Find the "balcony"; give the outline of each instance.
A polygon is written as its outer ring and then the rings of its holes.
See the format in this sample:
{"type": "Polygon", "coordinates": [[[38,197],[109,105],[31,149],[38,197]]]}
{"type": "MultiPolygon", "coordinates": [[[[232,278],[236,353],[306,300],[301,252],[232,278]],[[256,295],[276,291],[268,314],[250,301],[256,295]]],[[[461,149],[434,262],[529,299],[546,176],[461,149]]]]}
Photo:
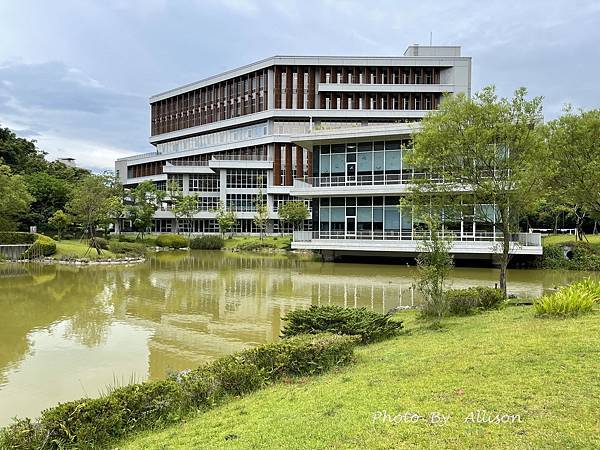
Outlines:
{"type": "Polygon", "coordinates": [[[422,172],[408,172],[399,174],[364,175],[346,176],[318,177],[307,177],[295,179],[291,193],[292,195],[301,197],[306,196],[313,197],[335,195],[360,194],[369,195],[391,193],[402,193],[408,190],[411,183],[417,179],[424,179],[428,177],[432,180],[441,182],[441,179],[437,180],[434,175],[429,174],[422,172]]]}
{"type": "MultiPolygon", "coordinates": [[[[343,231],[295,231],[292,249],[317,250],[331,250],[349,252],[376,252],[406,254],[412,255],[420,253],[423,239],[429,236],[429,232],[413,231],[361,231],[354,233],[347,233],[343,231]]],[[[502,250],[502,234],[490,232],[464,233],[457,232],[449,233],[444,234],[452,238],[452,247],[450,252],[454,254],[486,255],[499,254],[502,250]]],[[[516,233],[511,235],[510,244],[510,253],[514,255],[542,255],[541,233],[516,233]]]]}
{"type": "Polygon", "coordinates": [[[273,161],[268,160],[268,156],[260,154],[252,155],[226,155],[213,155],[212,159],[209,162],[209,167],[218,169],[223,168],[235,168],[258,169],[273,169],[273,161]]]}
{"type": "Polygon", "coordinates": [[[366,83],[319,83],[318,88],[319,92],[341,92],[352,93],[356,92],[398,93],[453,93],[457,90],[454,84],[440,84],[424,83],[412,84],[388,83],[384,84],[366,83]]]}
{"type": "Polygon", "coordinates": [[[189,173],[198,174],[214,174],[215,172],[210,168],[208,166],[209,161],[175,161],[167,161],[163,167],[163,173],[172,174],[184,174],[182,173],[191,174],[189,173]]]}

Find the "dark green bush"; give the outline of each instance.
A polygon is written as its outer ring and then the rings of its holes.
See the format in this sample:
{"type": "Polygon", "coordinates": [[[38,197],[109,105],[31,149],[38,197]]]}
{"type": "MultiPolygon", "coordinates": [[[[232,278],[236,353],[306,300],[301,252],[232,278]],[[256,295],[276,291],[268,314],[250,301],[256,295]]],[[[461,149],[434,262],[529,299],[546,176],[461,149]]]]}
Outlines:
{"type": "Polygon", "coordinates": [[[145,255],[146,251],[144,244],[140,243],[121,242],[119,241],[111,240],[109,243],[109,250],[114,253],[118,255],[124,255],[132,257],[140,257],[145,255]]]}
{"type": "Polygon", "coordinates": [[[315,336],[298,336],[237,353],[203,365],[196,369],[179,373],[166,380],[134,384],[116,389],[106,396],[96,399],[83,399],[62,404],[44,411],[39,420],[21,419],[0,431],[0,448],[28,449],[49,448],[107,448],[107,444],[131,432],[146,428],[159,426],[177,420],[191,409],[211,407],[229,397],[242,395],[255,390],[282,377],[308,375],[321,372],[352,361],[356,337],[322,334],[315,336]]]}
{"type": "Polygon", "coordinates": [[[157,246],[157,238],[152,236],[148,236],[141,240],[146,246],[155,247],[157,246]]]}
{"type": "Polygon", "coordinates": [[[133,243],[136,241],[135,237],[127,235],[121,234],[119,234],[117,239],[121,242],[126,242],[133,243]]]}
{"type": "Polygon", "coordinates": [[[449,313],[453,315],[467,315],[479,310],[490,309],[498,306],[503,303],[505,299],[503,293],[498,289],[487,287],[479,286],[465,289],[454,289],[448,290],[445,294],[449,313]]]}
{"type": "MultiPolygon", "coordinates": [[[[96,244],[101,248],[99,249],[104,249],[104,250],[109,248],[109,241],[106,239],[101,237],[97,237],[95,238],[96,244]]],[[[88,242],[89,247],[93,247],[93,244],[91,238],[88,242]]]]}
{"type": "Polygon", "coordinates": [[[224,244],[224,240],[221,236],[215,235],[206,235],[194,238],[190,242],[190,249],[213,250],[218,250],[223,248],[224,244]]]}
{"type": "Polygon", "coordinates": [[[173,234],[162,234],[156,238],[156,245],[160,247],[177,249],[184,248],[188,246],[188,240],[184,236],[173,234]]]}
{"type": "Polygon", "coordinates": [[[289,313],[283,318],[287,323],[282,333],[284,337],[292,336],[300,334],[311,334],[325,332],[347,335],[358,335],[363,343],[370,342],[395,336],[402,330],[404,324],[400,321],[394,321],[388,316],[362,308],[345,308],[337,306],[317,306],[313,305],[309,308],[296,310],[289,313]]]}

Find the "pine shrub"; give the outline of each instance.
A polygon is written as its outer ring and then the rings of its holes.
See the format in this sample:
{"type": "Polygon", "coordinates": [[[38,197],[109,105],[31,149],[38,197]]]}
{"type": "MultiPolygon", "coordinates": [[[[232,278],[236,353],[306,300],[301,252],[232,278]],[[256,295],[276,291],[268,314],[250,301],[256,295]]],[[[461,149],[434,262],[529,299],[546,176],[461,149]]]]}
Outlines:
{"type": "Polygon", "coordinates": [[[395,336],[401,332],[404,324],[400,321],[394,321],[388,316],[362,308],[345,308],[337,306],[317,306],[313,305],[309,308],[292,311],[283,318],[287,323],[282,333],[284,337],[294,336],[301,334],[312,334],[325,332],[336,334],[360,336],[361,342],[366,343],[371,342],[395,336]]]}
{"type": "Polygon", "coordinates": [[[190,242],[190,249],[211,250],[219,250],[223,248],[224,244],[224,240],[221,236],[215,235],[206,235],[194,238],[190,242]]]}
{"type": "Polygon", "coordinates": [[[184,248],[188,246],[188,240],[183,236],[175,234],[162,234],[156,238],[156,245],[160,247],[166,248],[179,249],[184,248]]]}
{"type": "Polygon", "coordinates": [[[448,312],[452,315],[466,315],[471,314],[477,311],[495,308],[503,304],[505,298],[501,290],[488,287],[478,286],[464,289],[453,289],[446,291],[445,295],[448,306],[448,312]]]}

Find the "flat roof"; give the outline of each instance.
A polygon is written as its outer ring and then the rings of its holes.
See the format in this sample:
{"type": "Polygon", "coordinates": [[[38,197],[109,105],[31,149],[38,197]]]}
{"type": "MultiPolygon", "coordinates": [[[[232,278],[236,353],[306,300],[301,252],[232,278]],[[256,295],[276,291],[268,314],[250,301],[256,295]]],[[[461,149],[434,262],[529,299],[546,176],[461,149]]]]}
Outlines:
{"type": "MultiPolygon", "coordinates": [[[[329,65],[344,66],[364,65],[379,66],[419,66],[426,65],[440,67],[452,67],[455,60],[472,59],[468,57],[457,56],[456,52],[460,55],[460,46],[419,46],[419,51],[426,54],[398,56],[288,56],[276,55],[245,65],[175,88],[168,90],[150,97],[150,104],[158,101],[193,90],[233,78],[255,71],[276,65],[314,65],[325,66],[329,65]],[[436,55],[426,53],[426,49],[437,49],[436,55]],[[444,49],[453,49],[445,54],[444,49]]],[[[407,50],[413,48],[413,46],[409,46],[407,50]]]]}

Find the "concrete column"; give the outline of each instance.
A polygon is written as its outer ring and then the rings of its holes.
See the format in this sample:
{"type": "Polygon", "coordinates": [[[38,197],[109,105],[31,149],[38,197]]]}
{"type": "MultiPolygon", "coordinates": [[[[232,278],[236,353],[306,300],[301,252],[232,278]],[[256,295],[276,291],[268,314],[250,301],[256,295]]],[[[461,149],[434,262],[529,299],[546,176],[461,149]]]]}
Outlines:
{"type": "Polygon", "coordinates": [[[184,174],[183,177],[183,184],[182,193],[185,195],[189,195],[189,174],[184,174]]]}
{"type": "Polygon", "coordinates": [[[226,169],[220,169],[219,171],[220,183],[220,201],[224,204],[222,205],[226,206],[226,195],[227,191],[226,184],[226,169]]]}
{"type": "Polygon", "coordinates": [[[267,78],[267,83],[265,93],[267,97],[267,109],[271,110],[274,109],[274,91],[275,93],[274,84],[274,73],[273,69],[268,69],[267,78]]]}

